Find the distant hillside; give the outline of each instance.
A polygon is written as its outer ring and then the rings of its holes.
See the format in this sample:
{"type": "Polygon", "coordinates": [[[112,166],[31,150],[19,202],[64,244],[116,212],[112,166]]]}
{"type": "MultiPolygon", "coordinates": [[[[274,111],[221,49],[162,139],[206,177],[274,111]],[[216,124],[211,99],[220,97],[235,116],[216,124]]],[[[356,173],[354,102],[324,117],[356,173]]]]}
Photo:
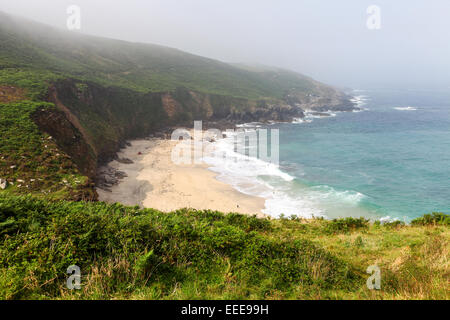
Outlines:
{"type": "MultiPolygon", "coordinates": [[[[11,154],[11,150],[17,150],[16,142],[21,141],[20,130],[9,130],[7,124],[18,126],[15,111],[29,114],[29,123],[22,117],[20,123],[32,131],[35,139],[28,141],[28,150],[35,150],[40,146],[30,144],[51,136],[57,146],[52,157],[56,159],[62,154],[66,154],[76,166],[80,173],[91,178],[95,177],[97,165],[113,158],[118,150],[129,139],[146,136],[172,126],[189,126],[196,120],[203,120],[217,125],[228,126],[238,123],[256,121],[290,121],[294,118],[301,118],[305,109],[328,109],[345,111],[355,109],[349,97],[335,89],[298,73],[271,67],[257,68],[240,65],[232,65],[165,47],[148,44],[133,43],[90,36],[58,29],[0,12],[0,113],[9,137],[0,143],[0,150],[7,150],[0,164],[0,178],[16,181],[25,177],[36,181],[34,166],[20,166],[23,154],[11,154]],[[17,167],[19,171],[11,172],[10,166],[17,167]],[[41,102],[51,102],[43,107],[41,102]],[[23,103],[30,99],[33,103],[23,103]]],[[[76,198],[92,198],[91,192],[81,195],[78,189],[68,194],[76,194],[76,198]]]]}
{"type": "Polygon", "coordinates": [[[143,92],[171,91],[178,87],[209,93],[252,99],[273,98],[282,99],[288,90],[315,92],[329,88],[299,74],[276,69],[256,72],[247,70],[214,60],[186,53],[175,49],[149,44],[133,43],[84,35],[56,29],[34,22],[0,13],[0,68],[35,69],[49,71],[56,76],[66,76],[93,81],[108,86],[119,86],[143,92]]]}
{"type": "Polygon", "coordinates": [[[0,299],[324,299],[448,299],[448,215],[436,213],[417,219],[409,227],[398,221],[384,224],[351,218],[330,221],[319,219],[307,221],[295,216],[273,220],[218,212],[184,209],[169,213],[98,202],[94,182],[98,165],[112,158],[127,140],[152,134],[164,136],[172,126],[191,125],[194,120],[205,120],[207,125],[227,126],[250,121],[287,121],[304,116],[305,109],[349,111],[354,109],[349,97],[333,88],[296,73],[271,67],[231,65],[164,47],[98,38],[59,30],[0,13],[0,299]],[[375,263],[382,269],[382,290],[368,290],[366,268],[375,263]],[[82,290],[67,290],[67,267],[75,264],[82,269],[82,290]]]}

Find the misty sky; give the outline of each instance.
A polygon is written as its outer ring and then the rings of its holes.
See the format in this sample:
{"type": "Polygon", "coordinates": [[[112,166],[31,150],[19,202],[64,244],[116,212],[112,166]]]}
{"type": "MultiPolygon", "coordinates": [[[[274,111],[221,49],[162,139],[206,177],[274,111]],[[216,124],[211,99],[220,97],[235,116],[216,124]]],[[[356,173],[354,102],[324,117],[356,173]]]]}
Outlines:
{"type": "Polygon", "coordinates": [[[74,4],[81,8],[82,28],[80,32],[131,41],[155,43],[177,48],[188,52],[229,62],[271,65],[295,70],[330,84],[354,88],[386,87],[419,88],[441,88],[450,89],[450,0],[229,0],[131,0],[123,1],[101,0],[0,0],[0,10],[19,15],[62,28],[66,28],[67,6],[74,4]],[[369,30],[365,24],[369,15],[365,12],[369,5],[378,5],[381,9],[381,30],[369,30]]]}

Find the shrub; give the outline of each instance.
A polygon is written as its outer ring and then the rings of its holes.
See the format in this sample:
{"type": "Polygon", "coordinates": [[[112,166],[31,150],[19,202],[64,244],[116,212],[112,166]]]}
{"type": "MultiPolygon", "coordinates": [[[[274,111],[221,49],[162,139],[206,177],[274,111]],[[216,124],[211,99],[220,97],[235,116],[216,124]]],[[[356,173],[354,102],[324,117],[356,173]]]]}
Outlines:
{"type": "Polygon", "coordinates": [[[420,226],[429,225],[442,225],[449,226],[450,224],[450,215],[438,212],[434,212],[431,214],[426,214],[421,217],[415,219],[410,223],[413,225],[422,225],[420,226]]]}
{"type": "Polygon", "coordinates": [[[362,217],[361,218],[357,218],[347,217],[349,218],[339,219],[335,219],[327,223],[325,229],[330,233],[345,233],[354,231],[360,229],[364,229],[368,228],[369,224],[369,220],[362,217]]]}
{"type": "Polygon", "coordinates": [[[396,220],[394,221],[383,223],[383,226],[390,228],[400,228],[405,226],[405,224],[404,222],[399,220],[396,220]]]}
{"type": "Polygon", "coordinates": [[[258,297],[263,299],[266,293],[278,290],[288,293],[301,285],[324,289],[353,287],[359,278],[349,265],[309,240],[293,240],[275,239],[264,234],[270,229],[270,221],[236,214],[225,215],[217,212],[184,209],[169,213],[163,213],[156,210],[101,203],[50,202],[29,197],[7,197],[0,194],[0,278],[0,298],[15,299],[37,297],[54,298],[72,294],[65,288],[66,270],[69,265],[79,265],[85,286],[79,297],[111,298],[118,294],[124,295],[157,285],[162,297],[170,295],[176,285],[197,286],[214,283],[222,286],[224,279],[249,287],[247,294],[240,298],[258,297]]]}

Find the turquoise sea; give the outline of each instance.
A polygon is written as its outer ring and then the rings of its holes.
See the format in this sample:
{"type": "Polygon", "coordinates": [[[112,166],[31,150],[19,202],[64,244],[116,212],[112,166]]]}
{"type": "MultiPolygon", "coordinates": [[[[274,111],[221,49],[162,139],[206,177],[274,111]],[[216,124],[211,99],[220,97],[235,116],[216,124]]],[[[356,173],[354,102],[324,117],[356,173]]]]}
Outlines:
{"type": "Polygon", "coordinates": [[[220,173],[219,179],[229,183],[242,192],[267,198],[265,212],[274,216],[295,214],[305,216],[324,216],[330,218],[350,216],[363,216],[375,219],[398,219],[408,221],[425,213],[436,211],[450,213],[450,90],[440,91],[381,90],[359,90],[352,93],[362,104],[364,112],[336,113],[329,117],[308,117],[302,123],[274,124],[268,127],[280,129],[280,166],[279,170],[254,162],[244,166],[233,167],[217,164],[211,169],[220,173]]]}

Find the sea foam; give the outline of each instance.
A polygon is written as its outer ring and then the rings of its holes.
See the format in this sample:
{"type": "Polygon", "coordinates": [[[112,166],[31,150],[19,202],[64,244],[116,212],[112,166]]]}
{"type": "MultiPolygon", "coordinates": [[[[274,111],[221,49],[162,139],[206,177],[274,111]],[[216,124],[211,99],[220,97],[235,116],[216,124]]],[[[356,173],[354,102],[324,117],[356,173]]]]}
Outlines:
{"type": "Polygon", "coordinates": [[[281,170],[278,165],[266,162],[260,159],[241,154],[235,151],[235,143],[234,134],[227,132],[227,137],[214,142],[211,153],[203,157],[203,161],[209,165],[209,169],[217,173],[217,179],[230,185],[238,191],[251,196],[265,198],[265,206],[263,213],[275,217],[295,215],[306,218],[319,217],[326,217],[326,205],[347,205],[356,206],[365,196],[359,193],[351,191],[338,191],[328,186],[307,187],[302,185],[295,177],[281,170]]]}
{"type": "Polygon", "coordinates": [[[417,109],[418,108],[407,106],[409,107],[396,107],[393,109],[400,111],[416,111],[417,109]]]}

